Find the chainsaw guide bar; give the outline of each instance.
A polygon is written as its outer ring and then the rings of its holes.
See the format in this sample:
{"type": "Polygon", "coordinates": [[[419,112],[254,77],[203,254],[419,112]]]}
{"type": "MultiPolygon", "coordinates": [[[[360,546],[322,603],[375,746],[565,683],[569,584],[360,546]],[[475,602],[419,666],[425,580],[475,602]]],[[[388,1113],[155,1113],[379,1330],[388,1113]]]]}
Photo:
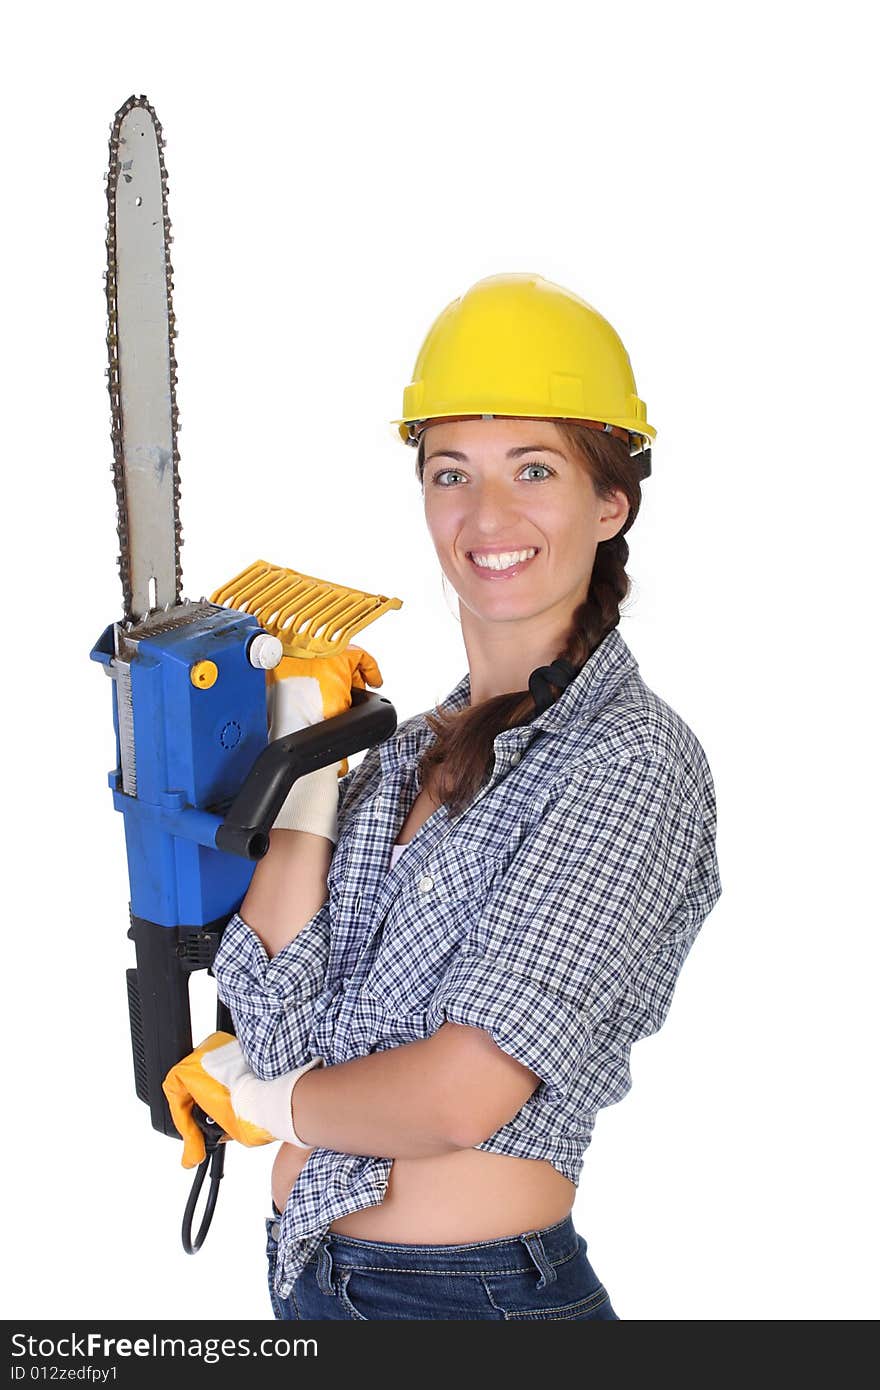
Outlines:
{"type": "Polygon", "coordinates": [[[109,146],[106,295],[107,305],[108,388],[111,404],[114,479],[120,552],[118,560],[123,592],[124,622],[136,623],[153,610],[174,607],[181,598],[177,381],[173,342],[176,332],[172,301],[172,270],[168,249],[171,239],[167,202],[167,176],[162,152],[165,142],[156,112],[144,96],[132,96],[117,112],[111,127],[109,146]]]}

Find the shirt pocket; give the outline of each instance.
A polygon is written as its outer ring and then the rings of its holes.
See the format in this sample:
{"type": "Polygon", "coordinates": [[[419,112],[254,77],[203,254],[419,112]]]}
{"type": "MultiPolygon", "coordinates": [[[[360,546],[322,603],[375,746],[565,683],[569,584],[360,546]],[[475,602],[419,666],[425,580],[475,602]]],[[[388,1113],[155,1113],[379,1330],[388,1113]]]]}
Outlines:
{"type": "Polygon", "coordinates": [[[398,1016],[427,1010],[430,999],[470,928],[476,923],[498,865],[486,855],[454,845],[435,848],[419,866],[413,868],[396,893],[374,942],[375,956],[363,983],[363,991],[378,1003],[387,1014],[398,1016]]]}

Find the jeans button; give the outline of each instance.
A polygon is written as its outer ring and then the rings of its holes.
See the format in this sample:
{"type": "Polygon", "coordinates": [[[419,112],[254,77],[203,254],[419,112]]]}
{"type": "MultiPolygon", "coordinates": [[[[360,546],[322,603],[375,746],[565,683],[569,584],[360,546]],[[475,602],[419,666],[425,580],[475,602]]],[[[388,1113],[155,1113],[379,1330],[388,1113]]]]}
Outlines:
{"type": "Polygon", "coordinates": [[[280,1223],[276,1221],[272,1225],[270,1229],[270,1233],[273,1240],[278,1241],[280,1234],[280,1223]]]}

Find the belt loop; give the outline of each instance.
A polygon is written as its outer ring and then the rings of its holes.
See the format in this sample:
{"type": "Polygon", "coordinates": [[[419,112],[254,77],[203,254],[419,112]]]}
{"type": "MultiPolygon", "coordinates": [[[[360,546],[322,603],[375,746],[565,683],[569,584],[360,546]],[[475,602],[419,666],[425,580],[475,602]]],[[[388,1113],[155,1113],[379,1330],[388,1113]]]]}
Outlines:
{"type": "Polygon", "coordinates": [[[557,1272],[548,1257],[540,1235],[537,1231],[522,1233],[520,1237],[541,1276],[536,1285],[538,1289],[543,1288],[557,1279],[557,1272]]]}
{"type": "Polygon", "coordinates": [[[331,1280],[332,1266],[332,1257],[329,1246],[329,1238],[324,1238],[319,1245],[317,1261],[317,1278],[319,1287],[324,1294],[336,1294],[331,1280]]]}

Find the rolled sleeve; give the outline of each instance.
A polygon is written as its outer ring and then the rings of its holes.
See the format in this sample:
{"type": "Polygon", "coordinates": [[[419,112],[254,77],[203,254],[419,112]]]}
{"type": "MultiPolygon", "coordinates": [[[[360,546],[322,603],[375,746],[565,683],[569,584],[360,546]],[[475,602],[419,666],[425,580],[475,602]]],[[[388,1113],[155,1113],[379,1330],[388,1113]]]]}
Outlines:
{"type": "MultiPolygon", "coordinates": [[[[329,899],[282,950],[270,959],[259,937],[236,911],[227,923],[212,968],[219,998],[229,1009],[246,1061],[260,1079],[273,1079],[311,1060],[308,1045],[316,1000],[323,989],[330,949],[331,925],[329,899]]],[[[338,782],[337,818],[340,825],[347,796],[360,767],[350,768],[338,782]]]]}
{"type": "Polygon", "coordinates": [[[226,927],[212,967],[219,998],[229,1008],[247,1063],[260,1079],[272,1079],[310,1060],[307,1050],[315,1000],[323,988],[330,945],[330,904],[326,901],[290,942],[270,959],[256,932],[235,912],[226,927]]]}
{"type": "Polygon", "coordinates": [[[434,1033],[444,1020],[481,1029],[489,1033],[498,1047],[540,1077],[549,1086],[566,1092],[583,1066],[588,1032],[585,1021],[570,1003],[552,994],[526,977],[513,975],[499,962],[485,956],[461,955],[455,960],[432,998],[429,1016],[429,1031],[434,1033]]]}
{"type": "Polygon", "coordinates": [[[576,768],[564,786],[549,797],[537,822],[525,836],[431,1000],[433,1032],[445,1019],[486,1030],[500,1048],[537,1074],[548,1087],[565,1094],[586,1074],[597,1051],[612,1053],[662,1022],[677,971],[708,907],[705,900],[687,892],[704,834],[704,808],[683,795],[680,766],[662,756],[644,756],[576,768]],[[632,1001],[652,1003],[635,1025],[632,1001]],[[614,1025],[626,1016],[632,1026],[618,1040],[614,1025]],[[659,986],[663,1004],[659,1007],[651,992],[659,986]]]}

